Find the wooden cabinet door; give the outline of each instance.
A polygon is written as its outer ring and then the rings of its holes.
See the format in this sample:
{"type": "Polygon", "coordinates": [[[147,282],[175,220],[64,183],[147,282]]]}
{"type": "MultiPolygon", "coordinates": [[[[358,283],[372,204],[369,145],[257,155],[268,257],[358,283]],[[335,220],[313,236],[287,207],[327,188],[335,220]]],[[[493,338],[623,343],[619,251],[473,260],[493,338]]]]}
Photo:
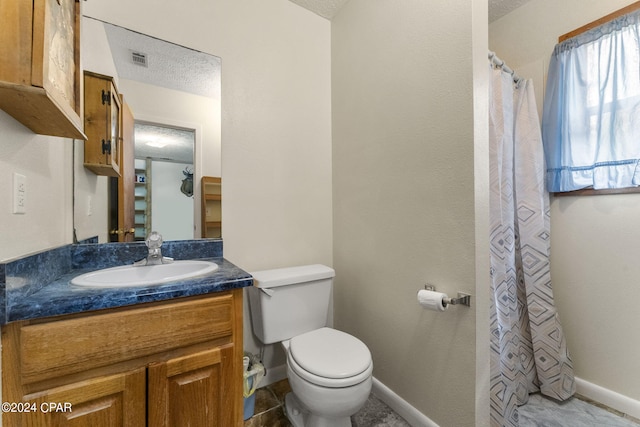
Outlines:
{"type": "Polygon", "coordinates": [[[80,109],[80,68],[78,64],[80,57],[80,13],[79,0],[33,0],[33,7],[34,15],[33,24],[32,65],[31,82],[33,86],[45,88],[49,96],[54,99],[64,113],[77,117],[80,109]]]}
{"type": "Polygon", "coordinates": [[[40,427],[146,427],[146,371],[144,367],[128,372],[96,378],[67,385],[39,393],[37,398],[25,401],[33,411],[29,413],[22,413],[22,419],[21,426],[40,427]]]}
{"type": "Polygon", "coordinates": [[[0,4],[0,16],[2,20],[0,28],[0,108],[33,131],[40,134],[81,139],[85,139],[80,116],[81,73],[80,69],[80,25],[81,11],[80,0],[2,0],[0,4]]]}
{"type": "Polygon", "coordinates": [[[122,138],[120,146],[120,161],[121,175],[118,179],[118,214],[117,229],[118,241],[123,242],[131,242],[134,240],[135,226],[135,159],[134,142],[135,138],[133,114],[121,95],[122,115],[122,138]]]}
{"type": "Polygon", "coordinates": [[[231,369],[234,353],[233,344],[150,365],[148,372],[148,425],[156,427],[228,427],[237,425],[235,401],[233,382],[233,369],[231,369]]]}
{"type": "Polygon", "coordinates": [[[122,137],[122,124],[121,101],[116,88],[111,77],[85,71],[84,76],[84,122],[86,137],[84,155],[84,166],[99,175],[116,177],[120,176],[120,145],[122,137]]]}

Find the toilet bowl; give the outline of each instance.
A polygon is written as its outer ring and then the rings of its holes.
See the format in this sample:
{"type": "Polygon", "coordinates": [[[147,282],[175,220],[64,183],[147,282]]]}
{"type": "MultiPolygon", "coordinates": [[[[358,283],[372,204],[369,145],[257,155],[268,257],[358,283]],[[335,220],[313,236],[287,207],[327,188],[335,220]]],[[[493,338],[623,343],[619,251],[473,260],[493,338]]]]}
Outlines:
{"type": "Polygon", "coordinates": [[[334,270],[321,264],[272,270],[268,270],[252,273],[254,284],[248,291],[254,333],[263,344],[281,343],[286,353],[286,372],[292,391],[285,398],[286,413],[294,427],[351,427],[350,417],[364,405],[371,391],[373,365],[370,351],[362,341],[347,333],[327,327],[334,270]]]}
{"type": "Polygon", "coordinates": [[[288,417],[295,427],[351,427],[350,416],[354,414],[364,405],[371,391],[373,366],[370,353],[365,344],[353,336],[337,330],[325,327],[295,337],[282,343],[287,355],[287,376],[293,392],[286,397],[285,404],[288,417]]]}

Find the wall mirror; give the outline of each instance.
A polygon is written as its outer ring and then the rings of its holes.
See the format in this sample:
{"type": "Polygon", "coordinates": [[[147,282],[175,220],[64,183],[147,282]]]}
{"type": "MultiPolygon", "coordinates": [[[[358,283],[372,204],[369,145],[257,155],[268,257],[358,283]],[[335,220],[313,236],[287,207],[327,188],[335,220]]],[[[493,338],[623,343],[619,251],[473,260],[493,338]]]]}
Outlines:
{"type": "MultiPolygon", "coordinates": [[[[135,182],[135,233],[131,233],[136,240],[142,240],[152,229],[161,233],[166,240],[201,238],[201,177],[206,176],[221,177],[221,136],[220,57],[197,51],[89,17],[84,16],[82,23],[82,69],[114,78],[118,90],[131,111],[135,122],[135,172],[128,174],[135,182]],[[191,181],[191,188],[184,180],[191,181]]],[[[74,208],[73,221],[76,241],[114,242],[114,218],[113,201],[117,196],[117,179],[96,175],[83,167],[84,149],[83,141],[76,141],[74,148],[74,208]]]]}

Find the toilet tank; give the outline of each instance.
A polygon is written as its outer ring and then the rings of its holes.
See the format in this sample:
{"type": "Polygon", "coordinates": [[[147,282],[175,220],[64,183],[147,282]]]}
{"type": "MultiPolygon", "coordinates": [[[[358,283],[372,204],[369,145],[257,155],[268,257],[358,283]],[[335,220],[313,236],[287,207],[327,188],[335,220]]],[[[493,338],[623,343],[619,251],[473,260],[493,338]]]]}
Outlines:
{"type": "Polygon", "coordinates": [[[249,300],[253,330],[258,339],[265,344],[277,343],[291,338],[297,335],[326,326],[328,320],[333,278],[335,273],[332,268],[322,265],[310,265],[253,272],[254,286],[247,289],[249,300]]]}

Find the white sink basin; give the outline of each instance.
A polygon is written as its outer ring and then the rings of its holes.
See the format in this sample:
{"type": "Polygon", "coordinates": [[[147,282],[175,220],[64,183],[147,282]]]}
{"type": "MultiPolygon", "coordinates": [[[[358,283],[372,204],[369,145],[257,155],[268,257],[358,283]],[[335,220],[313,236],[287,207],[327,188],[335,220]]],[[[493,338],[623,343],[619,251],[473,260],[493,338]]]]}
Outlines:
{"type": "Polygon", "coordinates": [[[133,265],[109,268],[90,272],[79,276],[71,280],[71,284],[84,287],[99,288],[106,288],[140,286],[158,285],[172,281],[192,278],[210,273],[218,269],[218,265],[212,262],[196,260],[178,260],[167,264],[144,266],[133,266],[133,265]]]}

